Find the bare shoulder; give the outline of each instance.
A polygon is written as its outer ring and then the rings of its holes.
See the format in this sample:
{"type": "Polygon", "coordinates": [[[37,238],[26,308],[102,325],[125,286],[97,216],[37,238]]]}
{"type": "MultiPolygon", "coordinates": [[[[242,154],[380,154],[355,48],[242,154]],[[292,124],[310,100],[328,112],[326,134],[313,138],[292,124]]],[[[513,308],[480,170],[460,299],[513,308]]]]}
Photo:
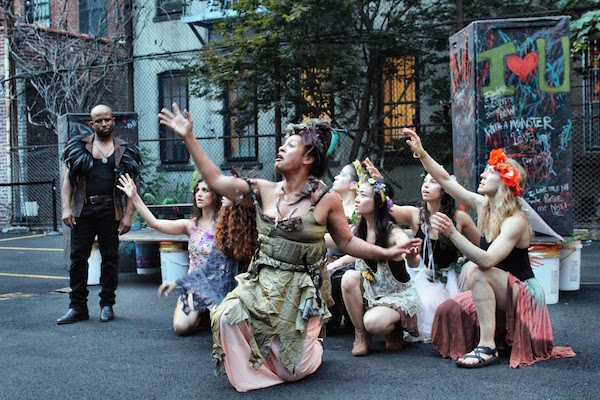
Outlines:
{"type": "Polygon", "coordinates": [[[503,231],[509,231],[513,234],[517,236],[522,236],[526,233],[529,234],[530,222],[526,215],[520,211],[516,211],[513,215],[509,216],[502,222],[501,229],[503,231]]]}
{"type": "Polygon", "coordinates": [[[457,209],[455,212],[455,219],[457,223],[464,224],[473,222],[473,220],[469,214],[464,211],[457,209]]]}
{"type": "Polygon", "coordinates": [[[324,193],[322,198],[319,203],[319,204],[323,204],[327,207],[325,208],[330,208],[337,205],[341,205],[341,198],[337,192],[333,191],[329,191],[325,193],[324,193]]]}
{"type": "Polygon", "coordinates": [[[394,226],[390,233],[390,244],[394,245],[406,240],[409,239],[408,235],[406,234],[404,230],[399,227],[395,225],[394,226]]]}

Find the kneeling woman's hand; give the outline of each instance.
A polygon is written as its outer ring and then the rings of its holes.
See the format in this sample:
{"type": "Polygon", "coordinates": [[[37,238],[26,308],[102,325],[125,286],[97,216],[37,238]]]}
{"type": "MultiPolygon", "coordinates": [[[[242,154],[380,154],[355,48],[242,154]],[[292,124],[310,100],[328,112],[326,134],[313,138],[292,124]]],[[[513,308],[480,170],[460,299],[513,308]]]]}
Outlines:
{"type": "Polygon", "coordinates": [[[163,295],[167,296],[177,287],[177,283],[173,281],[174,282],[166,282],[160,285],[158,289],[158,296],[160,299],[163,295]]]}

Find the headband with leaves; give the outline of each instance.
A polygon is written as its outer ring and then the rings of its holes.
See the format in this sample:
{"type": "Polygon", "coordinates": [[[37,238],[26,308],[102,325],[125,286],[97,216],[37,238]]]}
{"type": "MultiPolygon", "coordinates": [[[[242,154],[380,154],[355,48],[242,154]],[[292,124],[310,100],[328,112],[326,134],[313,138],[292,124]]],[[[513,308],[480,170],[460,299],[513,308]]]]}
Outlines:
{"type": "Polygon", "coordinates": [[[356,171],[358,178],[358,182],[354,184],[353,189],[357,190],[360,184],[367,182],[372,186],[374,194],[380,196],[382,203],[386,204],[390,211],[393,205],[393,201],[389,198],[388,194],[388,190],[386,185],[383,181],[378,181],[368,175],[368,173],[363,167],[359,160],[354,160],[352,163],[356,171]]]}

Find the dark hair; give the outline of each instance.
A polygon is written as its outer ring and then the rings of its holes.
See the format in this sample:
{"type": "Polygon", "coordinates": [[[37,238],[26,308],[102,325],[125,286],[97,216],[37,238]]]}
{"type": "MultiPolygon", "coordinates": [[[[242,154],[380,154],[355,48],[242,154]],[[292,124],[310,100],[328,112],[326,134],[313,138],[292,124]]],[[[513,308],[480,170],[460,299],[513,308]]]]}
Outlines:
{"type": "MultiPolygon", "coordinates": [[[[381,247],[387,248],[389,241],[389,235],[395,221],[391,215],[386,201],[381,199],[381,194],[375,193],[375,189],[373,194],[374,206],[374,215],[376,239],[375,244],[381,247]]],[[[366,241],[367,233],[367,224],[366,219],[361,216],[358,221],[354,233],[354,235],[366,241]]],[[[392,187],[383,180],[375,180],[375,184],[370,186],[374,187],[385,185],[385,188],[380,190],[384,190],[384,194],[392,201],[394,194],[392,187]]]]}
{"type": "MultiPolygon", "coordinates": [[[[191,214],[191,218],[198,218],[202,216],[202,209],[198,208],[195,200],[195,196],[197,192],[200,183],[204,182],[204,179],[199,179],[194,185],[193,190],[192,209],[191,214]]],[[[212,207],[214,212],[215,219],[221,207],[222,203],[222,199],[220,195],[212,189],[213,188],[208,187],[210,190],[213,197],[213,203],[212,207]]]]}
{"type": "MultiPolygon", "coordinates": [[[[440,211],[449,217],[454,225],[456,226],[455,214],[456,212],[456,203],[455,199],[451,196],[441,187],[441,192],[442,194],[440,204],[440,211]]],[[[425,201],[422,201],[419,217],[419,224],[425,223],[430,224],[430,214],[425,201]]],[[[447,237],[442,234],[439,235],[438,243],[443,247],[449,246],[452,242],[447,237]]],[[[425,178],[427,174],[423,172],[422,176],[425,178]]]]}
{"type": "Polygon", "coordinates": [[[317,178],[321,178],[324,174],[328,167],[328,159],[326,155],[331,143],[332,132],[330,127],[326,124],[318,122],[314,128],[318,136],[319,141],[321,142],[321,146],[311,145],[306,152],[305,155],[314,157],[314,161],[310,167],[309,173],[317,178]]]}

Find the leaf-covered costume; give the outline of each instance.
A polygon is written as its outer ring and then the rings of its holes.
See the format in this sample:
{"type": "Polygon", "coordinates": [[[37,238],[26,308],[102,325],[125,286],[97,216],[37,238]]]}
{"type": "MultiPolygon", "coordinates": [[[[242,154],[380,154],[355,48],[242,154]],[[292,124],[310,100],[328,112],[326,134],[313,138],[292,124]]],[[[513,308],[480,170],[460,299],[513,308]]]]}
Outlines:
{"type": "MultiPolygon", "coordinates": [[[[301,217],[286,219],[277,222],[264,214],[254,194],[251,190],[257,212],[258,247],[247,272],[236,276],[238,286],[228,294],[212,315],[213,341],[213,357],[221,368],[224,357],[238,357],[238,351],[221,346],[221,327],[234,331],[238,324],[249,323],[251,334],[244,346],[250,346],[250,357],[244,363],[257,371],[263,363],[275,361],[288,372],[280,373],[269,371],[270,374],[287,375],[296,373],[303,354],[303,346],[311,318],[320,320],[319,324],[324,323],[330,316],[328,308],[332,303],[330,292],[329,277],[326,270],[326,261],[324,257],[326,225],[320,225],[315,221],[313,210],[328,189],[320,183],[311,196],[311,209],[301,217]],[[270,359],[275,337],[277,341],[278,356],[276,360],[270,359]]],[[[249,388],[236,386],[235,377],[227,371],[230,382],[240,391],[269,386],[277,382],[249,388]]],[[[232,374],[244,374],[244,371],[231,371],[232,374]]]]}

